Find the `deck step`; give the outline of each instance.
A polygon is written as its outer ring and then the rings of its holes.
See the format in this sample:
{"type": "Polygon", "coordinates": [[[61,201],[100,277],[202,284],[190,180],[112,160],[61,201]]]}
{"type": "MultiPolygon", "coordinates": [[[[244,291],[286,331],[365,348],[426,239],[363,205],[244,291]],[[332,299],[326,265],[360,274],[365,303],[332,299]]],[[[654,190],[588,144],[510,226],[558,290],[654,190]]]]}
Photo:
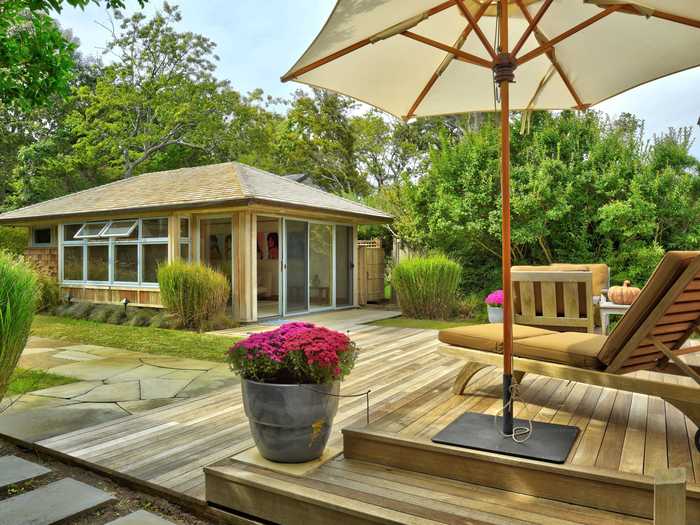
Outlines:
{"type": "Polygon", "coordinates": [[[115,500],[111,495],[103,491],[78,481],[66,478],[28,492],[0,501],[0,524],[27,525],[52,525],[68,518],[72,518],[100,507],[115,500]]]}
{"type": "Polygon", "coordinates": [[[49,474],[50,470],[42,466],[23,459],[16,456],[4,456],[0,458],[0,490],[11,485],[49,474]]]}
{"type": "Polygon", "coordinates": [[[172,522],[161,517],[143,510],[139,510],[109,522],[107,525],[174,525],[172,522]]]}

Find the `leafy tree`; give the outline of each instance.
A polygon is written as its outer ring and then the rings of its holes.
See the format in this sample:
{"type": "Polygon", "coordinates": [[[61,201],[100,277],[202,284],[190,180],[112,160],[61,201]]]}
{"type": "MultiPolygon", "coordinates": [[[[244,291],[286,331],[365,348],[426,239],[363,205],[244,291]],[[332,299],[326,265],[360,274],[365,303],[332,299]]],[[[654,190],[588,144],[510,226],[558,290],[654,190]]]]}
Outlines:
{"type": "Polygon", "coordinates": [[[84,110],[72,112],[70,122],[74,133],[78,138],[73,153],[89,163],[97,159],[108,160],[107,165],[113,176],[131,177],[139,169],[148,169],[148,162],[168,153],[169,148],[197,149],[201,154],[198,162],[206,162],[211,152],[211,137],[215,137],[221,128],[226,100],[223,94],[228,88],[226,84],[215,79],[213,75],[217,58],[213,52],[215,44],[204,36],[188,32],[177,32],[174,26],[181,18],[178,8],[165,3],[162,10],[148,21],[141,12],[126,18],[117,11],[115,17],[120,23],[119,29],[112,28],[112,38],[105,50],[116,59],[99,79],[94,90],[81,87],[76,91],[84,110]]]}
{"type": "MultiPolygon", "coordinates": [[[[99,4],[98,0],[25,0],[3,0],[0,4],[0,104],[25,110],[45,104],[55,95],[68,95],[73,66],[72,55],[76,45],[63,35],[59,27],[49,15],[50,11],[61,12],[64,3],[82,8],[92,1],[99,4]]],[[[106,6],[112,8],[124,7],[124,0],[106,0],[106,6]]],[[[143,6],[147,0],[139,0],[139,4],[143,6]]]]}
{"type": "Polygon", "coordinates": [[[352,99],[314,88],[312,96],[301,90],[295,93],[284,125],[279,133],[276,150],[278,164],[284,173],[308,173],[317,184],[330,191],[363,194],[369,190],[368,182],[359,175],[355,163],[355,140],[349,116],[357,104],[352,99]]]}

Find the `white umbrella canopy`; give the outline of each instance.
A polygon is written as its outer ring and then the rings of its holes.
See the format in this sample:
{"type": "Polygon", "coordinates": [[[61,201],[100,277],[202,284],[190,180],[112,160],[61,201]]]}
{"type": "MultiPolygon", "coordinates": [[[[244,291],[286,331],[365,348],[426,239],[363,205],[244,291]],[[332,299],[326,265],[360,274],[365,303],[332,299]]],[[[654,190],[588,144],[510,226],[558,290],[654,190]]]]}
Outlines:
{"type": "MultiPolygon", "coordinates": [[[[428,116],[494,110],[492,63],[493,57],[480,37],[495,51],[496,4],[486,0],[445,1],[433,0],[339,0],[322,30],[304,54],[283,78],[321,87],[350,96],[399,117],[428,116]],[[465,11],[477,22],[481,35],[472,28],[465,11]],[[455,58],[450,48],[460,51],[455,58]]],[[[509,22],[512,52],[518,43],[516,81],[510,90],[511,110],[585,108],[651,80],[700,65],[700,2],[696,0],[640,0],[633,2],[610,0],[509,0],[509,22]],[[520,45],[520,39],[535,17],[538,25],[520,45]],[[579,29],[570,36],[558,39],[572,29],[579,29]]]]}
{"type": "MultiPolygon", "coordinates": [[[[403,118],[501,110],[502,265],[504,300],[503,346],[504,393],[503,434],[522,444],[522,430],[513,426],[511,262],[510,243],[510,144],[509,111],[518,110],[584,109],[644,83],[700,65],[700,0],[391,0],[339,0],[321,32],[282,80],[293,80],[341,93],[403,118]],[[494,81],[500,92],[500,106],[495,102],[494,81]]],[[[545,430],[544,449],[557,448],[557,463],[565,459],[578,431],[545,430]]],[[[482,420],[466,418],[467,424],[482,430],[489,425],[482,420]]],[[[460,437],[449,443],[480,447],[484,444],[469,445],[460,437]]],[[[488,441],[492,437],[477,430],[488,441]]]]}

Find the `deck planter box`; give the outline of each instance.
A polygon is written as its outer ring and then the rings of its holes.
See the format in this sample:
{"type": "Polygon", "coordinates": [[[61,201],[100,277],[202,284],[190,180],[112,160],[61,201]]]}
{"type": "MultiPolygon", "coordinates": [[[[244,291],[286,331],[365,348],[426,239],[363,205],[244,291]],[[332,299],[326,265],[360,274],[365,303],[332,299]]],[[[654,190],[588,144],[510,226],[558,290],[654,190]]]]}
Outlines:
{"type": "Polygon", "coordinates": [[[339,380],[329,384],[269,384],[243,379],[242,386],[244,408],[249,421],[252,435],[259,452],[262,456],[271,461],[289,463],[300,463],[314,460],[321,456],[329,438],[333,422],[338,406],[339,380]]]}
{"type": "Polygon", "coordinates": [[[299,463],[315,460],[321,456],[328,441],[338,406],[340,382],[352,369],[357,355],[356,347],[347,335],[308,323],[297,322],[285,324],[274,330],[253,334],[236,344],[227,352],[231,369],[242,376],[242,395],[245,412],[249,420],[252,436],[261,455],[272,462],[299,463]]]}

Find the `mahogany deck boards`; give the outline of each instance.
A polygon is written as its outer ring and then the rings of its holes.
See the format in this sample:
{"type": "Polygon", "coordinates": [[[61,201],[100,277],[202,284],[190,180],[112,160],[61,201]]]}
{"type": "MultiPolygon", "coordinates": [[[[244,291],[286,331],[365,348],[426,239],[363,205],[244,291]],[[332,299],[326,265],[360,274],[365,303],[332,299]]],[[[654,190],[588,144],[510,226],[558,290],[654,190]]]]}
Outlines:
{"type": "MultiPolygon", "coordinates": [[[[204,502],[204,467],[221,462],[253,446],[241,402],[240,391],[236,388],[131,416],[42,441],[38,445],[178,497],[204,502]]],[[[700,482],[700,455],[692,444],[696,426],[673,407],[655,398],[532,375],[525,377],[520,394],[528,404],[527,413],[536,420],[577,425],[582,431],[567,463],[609,471],[651,475],[662,467],[685,466],[690,484],[700,482]]],[[[437,332],[374,326],[356,326],[349,333],[362,350],[355,369],[343,385],[343,394],[359,393],[370,389],[372,428],[426,441],[466,409],[495,414],[500,405],[500,370],[490,368],[479,372],[463,396],[454,396],[449,389],[463,362],[436,354],[437,332]]],[[[306,478],[294,478],[299,483],[325,483],[321,491],[334,490],[329,484],[396,487],[397,494],[384,494],[400,507],[414,501],[430,510],[437,500],[457,507],[451,509],[459,516],[462,495],[468,492],[476,494],[498,493],[498,497],[523,502],[532,497],[434,478],[435,494],[431,497],[414,494],[425,480],[421,475],[353,462],[340,456],[306,478]]],[[[365,422],[365,398],[343,398],[329,445],[342,446],[341,428],[365,422]]],[[[489,505],[480,498],[471,497],[464,505],[490,516],[488,523],[499,523],[497,511],[492,517],[489,505]]],[[[553,509],[566,504],[534,499],[532,503],[553,509]]],[[[555,511],[552,517],[538,522],[565,523],[555,511]]],[[[614,521],[597,521],[608,523],[640,523],[616,516],[614,521]]],[[[527,409],[518,403],[515,414],[525,418],[527,409]]],[[[416,523],[431,523],[433,518],[416,518],[416,523]]],[[[266,471],[255,476],[283,476],[266,471]]],[[[358,493],[355,505],[366,497],[358,493]]],[[[674,376],[667,381],[686,381],[674,376]]]]}

